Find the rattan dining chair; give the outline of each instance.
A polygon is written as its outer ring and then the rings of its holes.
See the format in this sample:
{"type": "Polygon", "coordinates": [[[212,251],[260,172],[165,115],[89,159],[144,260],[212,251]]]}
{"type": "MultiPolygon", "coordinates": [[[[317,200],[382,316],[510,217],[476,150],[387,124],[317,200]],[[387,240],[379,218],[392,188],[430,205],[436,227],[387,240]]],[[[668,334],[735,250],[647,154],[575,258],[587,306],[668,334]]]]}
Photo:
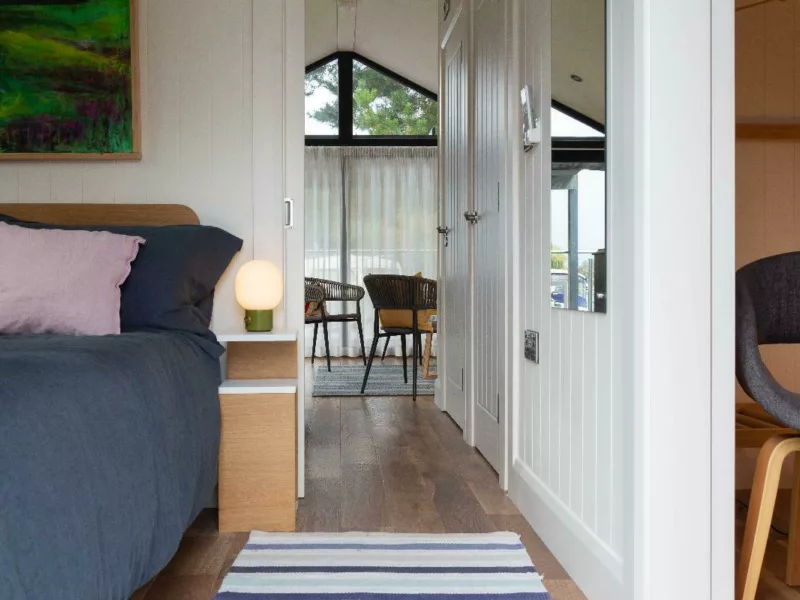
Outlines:
{"type": "MultiPolygon", "coordinates": [[[[322,299],[313,301],[318,302],[319,310],[312,314],[306,314],[305,324],[314,324],[314,331],[312,353],[312,366],[314,362],[316,350],[319,326],[322,325],[324,338],[327,364],[327,370],[331,372],[331,366],[328,327],[328,323],[343,323],[356,322],[358,329],[362,359],[366,365],[366,356],[363,332],[361,301],[365,295],[365,289],[360,286],[322,279],[305,277],[306,291],[306,302],[311,302],[308,298],[310,288],[317,288],[322,291],[322,299]],[[329,302],[356,302],[356,313],[331,314],[328,309],[329,302]]],[[[311,291],[312,295],[317,296],[318,292],[311,291]]]]}
{"type": "MultiPolygon", "coordinates": [[[[417,385],[418,358],[421,354],[421,331],[419,319],[419,311],[435,310],[437,301],[437,281],[413,276],[391,275],[368,275],[363,279],[366,289],[375,310],[374,336],[361,391],[364,395],[380,338],[402,334],[404,340],[406,335],[412,335],[412,398],[416,401],[417,385]],[[406,310],[412,312],[412,325],[410,329],[396,330],[390,327],[381,332],[379,311],[384,310],[406,310]]],[[[404,360],[404,371],[407,369],[404,360]]]]}

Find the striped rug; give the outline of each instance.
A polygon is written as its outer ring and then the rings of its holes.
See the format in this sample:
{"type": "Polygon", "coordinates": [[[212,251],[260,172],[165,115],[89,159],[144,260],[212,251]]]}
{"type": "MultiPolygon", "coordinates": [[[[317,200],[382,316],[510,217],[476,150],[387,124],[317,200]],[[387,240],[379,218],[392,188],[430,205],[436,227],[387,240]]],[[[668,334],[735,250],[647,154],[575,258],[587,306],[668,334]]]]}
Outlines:
{"type": "Polygon", "coordinates": [[[272,534],[253,532],[225,578],[216,600],[499,600],[550,600],[549,596],[518,535],[513,533],[439,535],[374,533],[314,534],[272,534]]]}
{"type": "MultiPolygon", "coordinates": [[[[316,397],[329,397],[362,396],[361,391],[365,370],[364,365],[333,365],[330,373],[325,366],[317,367],[312,395],[316,397]]],[[[364,396],[412,396],[412,366],[408,365],[408,375],[409,383],[405,383],[402,365],[377,364],[377,360],[371,370],[364,396]]],[[[418,367],[418,384],[417,393],[421,396],[434,394],[434,379],[427,379],[422,377],[422,368],[418,367]]]]}

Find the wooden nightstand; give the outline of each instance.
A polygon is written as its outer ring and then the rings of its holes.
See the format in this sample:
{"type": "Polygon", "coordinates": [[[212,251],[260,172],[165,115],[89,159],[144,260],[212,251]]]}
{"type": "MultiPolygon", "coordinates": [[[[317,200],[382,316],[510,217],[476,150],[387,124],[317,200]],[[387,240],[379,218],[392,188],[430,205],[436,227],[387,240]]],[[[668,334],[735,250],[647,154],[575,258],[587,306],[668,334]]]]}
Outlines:
{"type": "Polygon", "coordinates": [[[297,493],[297,335],[293,333],[242,333],[217,335],[218,340],[227,347],[227,376],[219,389],[222,423],[219,469],[219,528],[221,532],[268,531],[294,531],[297,493]]]}

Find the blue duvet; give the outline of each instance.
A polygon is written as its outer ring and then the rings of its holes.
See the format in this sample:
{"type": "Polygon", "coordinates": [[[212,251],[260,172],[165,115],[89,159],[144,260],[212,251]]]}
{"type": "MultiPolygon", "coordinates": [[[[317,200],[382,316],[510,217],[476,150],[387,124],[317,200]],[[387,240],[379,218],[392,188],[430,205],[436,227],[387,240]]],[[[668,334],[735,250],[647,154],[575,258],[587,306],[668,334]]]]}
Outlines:
{"type": "Polygon", "coordinates": [[[220,348],[190,334],[168,332],[139,332],[103,337],[24,336],[0,338],[0,600],[125,600],[166,565],[177,549],[184,531],[212,496],[216,482],[220,424],[218,396],[220,348]]]}

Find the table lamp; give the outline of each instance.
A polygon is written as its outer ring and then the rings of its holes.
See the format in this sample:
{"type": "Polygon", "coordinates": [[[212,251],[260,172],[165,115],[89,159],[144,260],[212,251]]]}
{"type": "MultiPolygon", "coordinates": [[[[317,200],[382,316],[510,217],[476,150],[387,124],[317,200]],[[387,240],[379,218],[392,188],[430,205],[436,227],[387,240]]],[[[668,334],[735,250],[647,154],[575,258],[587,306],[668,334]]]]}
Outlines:
{"type": "Polygon", "coordinates": [[[283,281],[282,274],[276,266],[268,261],[254,260],[243,265],[238,271],[235,281],[235,296],[238,302],[245,310],[245,329],[249,332],[267,332],[273,329],[273,309],[279,305],[283,296],[283,281]]]}

